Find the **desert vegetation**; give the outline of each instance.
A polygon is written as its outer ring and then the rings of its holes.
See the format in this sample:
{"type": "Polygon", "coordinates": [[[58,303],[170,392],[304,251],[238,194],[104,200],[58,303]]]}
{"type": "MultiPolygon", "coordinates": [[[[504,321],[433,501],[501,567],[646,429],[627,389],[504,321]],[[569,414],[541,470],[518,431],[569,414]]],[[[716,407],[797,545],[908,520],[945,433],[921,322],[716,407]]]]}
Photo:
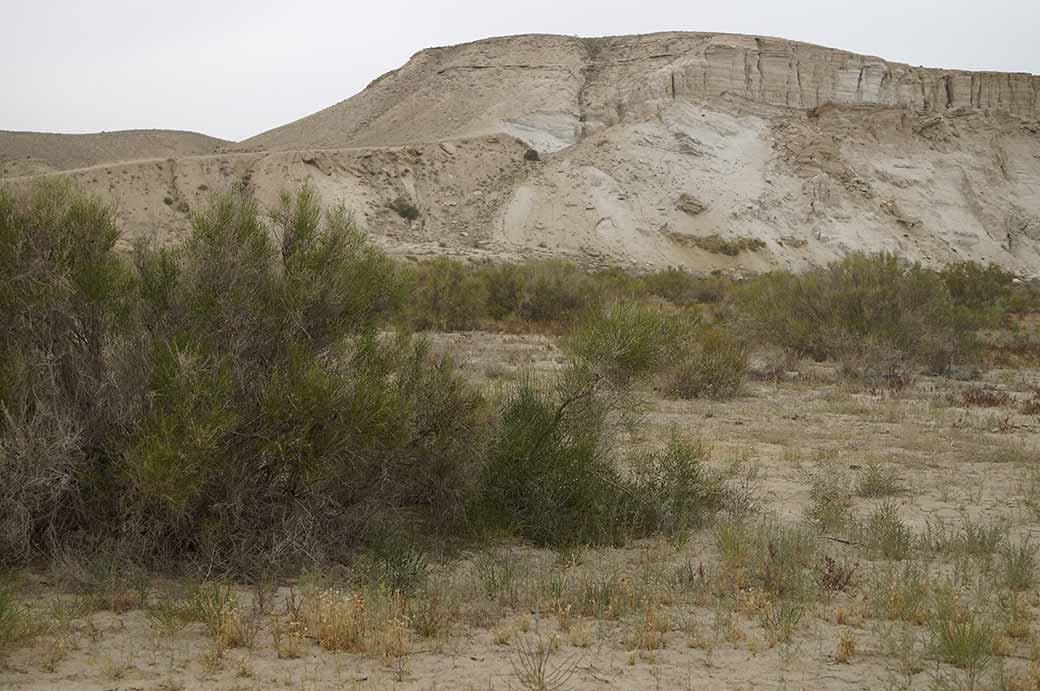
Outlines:
{"type": "Polygon", "coordinates": [[[856,255],[799,275],[776,273],[740,281],[671,269],[638,276],[544,260],[520,265],[471,264],[445,258],[409,264],[377,252],[346,208],[323,209],[311,187],[285,193],[273,208],[258,207],[246,188],[215,194],[192,214],[192,233],[177,247],[116,251],[119,231],[111,209],[59,182],[0,197],[0,680],[31,688],[67,683],[72,660],[87,659],[98,678],[172,687],[234,679],[242,686],[339,686],[362,683],[428,687],[426,674],[465,688],[570,688],[614,682],[628,686],[695,687],[708,671],[730,686],[763,676],[797,686],[826,687],[837,664],[860,686],[1027,689],[1040,683],[1040,640],[1035,636],[1040,480],[1036,469],[1035,288],[996,268],[963,263],[936,272],[889,255],[856,255]],[[444,677],[436,661],[455,659],[444,677]]]}

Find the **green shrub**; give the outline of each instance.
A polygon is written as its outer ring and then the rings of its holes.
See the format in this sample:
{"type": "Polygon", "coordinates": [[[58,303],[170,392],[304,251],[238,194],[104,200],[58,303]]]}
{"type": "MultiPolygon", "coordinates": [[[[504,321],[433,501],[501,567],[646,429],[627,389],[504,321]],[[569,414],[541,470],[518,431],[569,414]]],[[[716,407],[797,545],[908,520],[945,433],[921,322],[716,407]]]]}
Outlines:
{"type": "Polygon", "coordinates": [[[113,252],[118,236],[112,212],[97,201],[76,196],[67,182],[49,179],[16,196],[0,189],[0,563],[25,561],[40,546],[83,525],[89,505],[98,503],[87,489],[101,478],[105,458],[124,430],[124,421],[140,402],[136,368],[110,367],[112,359],[137,350],[136,338],[126,332],[133,320],[134,281],[130,265],[113,252]]]}
{"type": "Polygon", "coordinates": [[[699,277],[680,269],[670,267],[666,269],[645,275],[641,278],[642,287],[648,294],[656,296],[676,305],[685,305],[720,302],[732,287],[728,280],[716,276],[699,277]]]}
{"type": "Polygon", "coordinates": [[[684,399],[705,398],[720,400],[731,398],[737,394],[745,379],[749,364],[748,349],[743,343],[718,327],[706,326],[694,332],[686,341],[687,350],[679,355],[677,363],[670,372],[667,390],[671,395],[684,399]]]}
{"type": "Polygon", "coordinates": [[[283,196],[268,222],[248,195],[224,193],[192,217],[192,234],[177,250],[154,250],[139,244],[132,265],[113,251],[118,235],[109,210],[65,187],[48,183],[19,198],[0,193],[0,413],[0,555],[19,564],[41,553],[120,535],[118,548],[133,558],[166,564],[189,557],[219,571],[246,571],[301,559],[345,558],[391,517],[436,530],[458,530],[475,495],[483,454],[487,407],[482,396],[462,381],[448,358],[434,357],[423,340],[379,338],[377,327],[400,308],[404,290],[394,263],[372,248],[342,207],[323,212],[312,188],[283,196]]]}
{"type": "Polygon", "coordinates": [[[719,509],[722,502],[722,488],[719,479],[711,475],[704,465],[708,455],[708,449],[699,442],[690,442],[674,434],[663,452],[645,454],[635,459],[628,500],[631,507],[632,518],[628,521],[631,526],[647,533],[660,532],[674,535],[703,524],[711,512],[719,509]]]}
{"type": "Polygon", "coordinates": [[[547,386],[528,381],[519,382],[500,405],[498,426],[484,473],[482,497],[491,520],[519,535],[538,543],[550,545],[586,542],[611,542],[618,538],[614,517],[620,476],[609,450],[608,414],[610,407],[597,377],[590,372],[571,369],[556,384],[547,386]]]}
{"type": "Polygon", "coordinates": [[[1014,276],[994,264],[984,265],[970,261],[948,264],[939,273],[954,302],[979,314],[981,322],[996,324],[1007,308],[1014,280],[1014,276]]]}
{"type": "Polygon", "coordinates": [[[967,671],[972,684],[991,662],[993,654],[994,632],[991,626],[979,618],[973,610],[962,608],[952,593],[942,592],[937,594],[929,625],[933,652],[941,660],[967,671]]]}
{"type": "Polygon", "coordinates": [[[632,302],[615,302],[590,314],[567,341],[567,349],[577,361],[594,366],[615,385],[624,386],[634,379],[647,376],[660,370],[675,357],[685,335],[692,327],[688,321],[643,304],[632,302]]]}
{"type": "Polygon", "coordinates": [[[936,372],[944,371],[952,364],[972,358],[978,349],[974,331],[984,320],[977,311],[956,302],[939,274],[916,264],[907,264],[890,254],[867,255],[853,254],[824,268],[801,275],[774,273],[750,280],[738,289],[735,296],[738,322],[743,332],[755,340],[792,348],[800,353],[819,359],[841,359],[860,352],[865,347],[882,347],[908,356],[936,372]]]}
{"type": "Polygon", "coordinates": [[[442,257],[416,266],[411,273],[410,315],[412,323],[419,329],[435,329],[443,331],[467,330],[479,327],[484,316],[488,297],[487,287],[475,271],[458,261],[442,257]]]}
{"type": "Polygon", "coordinates": [[[572,264],[557,260],[546,260],[530,263],[524,266],[525,283],[522,300],[517,313],[521,319],[544,324],[566,321],[583,312],[598,299],[597,287],[593,278],[572,264]]]}

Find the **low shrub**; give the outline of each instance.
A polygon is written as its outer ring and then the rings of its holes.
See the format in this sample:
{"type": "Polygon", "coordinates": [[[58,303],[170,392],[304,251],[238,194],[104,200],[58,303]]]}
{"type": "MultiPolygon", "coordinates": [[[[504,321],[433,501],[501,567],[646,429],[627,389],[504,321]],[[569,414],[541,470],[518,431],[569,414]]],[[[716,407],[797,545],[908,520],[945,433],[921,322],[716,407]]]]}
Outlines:
{"type": "Polygon", "coordinates": [[[727,399],[737,395],[745,379],[749,365],[749,353],[744,343],[718,327],[706,326],[693,332],[686,342],[686,349],[678,357],[668,376],[667,391],[675,397],[686,399],[698,398],[727,399]]]}
{"type": "Polygon", "coordinates": [[[737,289],[735,296],[736,320],[742,332],[753,340],[787,347],[817,359],[842,359],[858,352],[864,344],[889,349],[909,357],[935,372],[946,371],[953,363],[973,359],[979,346],[973,331],[986,321],[985,316],[969,305],[957,303],[940,275],[917,264],[907,264],[891,254],[853,254],[826,267],[800,275],[778,272],[751,279],[737,289]]]}
{"type": "Polygon", "coordinates": [[[692,442],[673,434],[666,448],[661,452],[645,454],[636,458],[633,464],[631,488],[627,503],[631,504],[629,524],[645,533],[660,532],[674,535],[702,525],[713,511],[718,510],[722,504],[723,490],[720,479],[709,472],[703,463],[709,456],[708,449],[699,442],[692,442]]]}
{"type": "Polygon", "coordinates": [[[475,329],[481,325],[489,298],[487,286],[476,272],[458,261],[442,257],[415,266],[410,272],[410,296],[408,312],[412,325],[419,329],[434,329],[442,331],[454,331],[475,329]]]}
{"type": "Polygon", "coordinates": [[[660,370],[668,362],[674,360],[693,324],[680,316],[668,314],[658,309],[634,302],[614,302],[588,316],[566,343],[567,349],[578,362],[595,368],[617,386],[625,386],[634,379],[643,378],[660,370]]]}

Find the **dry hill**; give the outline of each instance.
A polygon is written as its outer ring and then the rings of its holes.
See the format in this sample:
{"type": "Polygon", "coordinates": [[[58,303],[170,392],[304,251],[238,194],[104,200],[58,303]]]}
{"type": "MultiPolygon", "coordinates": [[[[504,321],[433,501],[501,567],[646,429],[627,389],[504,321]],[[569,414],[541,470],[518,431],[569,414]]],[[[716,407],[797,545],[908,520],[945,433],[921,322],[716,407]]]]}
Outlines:
{"type": "Polygon", "coordinates": [[[703,33],[666,33],[597,39],[528,35],[425,50],[357,95],[318,113],[255,137],[215,155],[116,165],[71,173],[86,187],[114,196],[132,235],[154,231],[173,241],[185,228],[188,202],[229,184],[246,185],[266,202],[283,186],[310,179],[328,200],[343,200],[360,214],[374,235],[394,252],[509,258],[537,255],[566,256],[588,263],[753,271],[823,262],[853,250],[889,250],[933,264],[965,258],[995,262],[1030,275],[1040,269],[1040,76],[918,68],[846,52],[778,39],[703,33]],[[419,218],[407,221],[388,207],[397,198],[418,208],[419,218]]]}
{"type": "Polygon", "coordinates": [[[52,170],[65,170],[139,159],[179,157],[211,153],[230,142],[196,133],[165,130],[130,130],[89,134],[62,134],[27,132],[0,131],[0,177],[8,177],[52,170]]]}

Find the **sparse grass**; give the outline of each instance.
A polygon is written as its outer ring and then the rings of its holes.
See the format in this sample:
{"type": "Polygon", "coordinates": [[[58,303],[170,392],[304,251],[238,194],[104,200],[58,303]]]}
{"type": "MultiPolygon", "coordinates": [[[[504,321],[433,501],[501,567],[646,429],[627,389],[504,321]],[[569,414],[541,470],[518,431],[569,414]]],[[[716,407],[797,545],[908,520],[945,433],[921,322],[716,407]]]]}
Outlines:
{"type": "Polygon", "coordinates": [[[29,642],[36,633],[38,628],[25,608],[16,600],[14,584],[11,580],[0,573],[0,652],[12,646],[29,642]]]}
{"type": "Polygon", "coordinates": [[[912,561],[908,561],[899,566],[891,566],[883,570],[876,576],[871,595],[875,612],[884,619],[898,620],[917,625],[925,624],[929,620],[931,587],[928,575],[924,567],[912,561]]]}
{"type": "Polygon", "coordinates": [[[967,408],[975,407],[988,408],[1009,406],[1013,399],[1007,392],[986,388],[972,387],[956,393],[951,392],[948,399],[951,405],[956,405],[967,408]]]}
{"type": "Polygon", "coordinates": [[[1038,548],[1027,539],[1017,543],[1009,541],[1003,546],[1001,553],[1004,576],[1004,581],[1007,587],[1014,591],[1025,591],[1031,589],[1036,581],[1037,558],[1038,548]]]}
{"type": "Polygon", "coordinates": [[[1000,523],[985,525],[965,518],[955,530],[945,523],[929,521],[920,539],[922,546],[933,553],[948,555],[960,555],[978,558],[988,558],[996,553],[1007,537],[1007,525],[1000,523]]]}

